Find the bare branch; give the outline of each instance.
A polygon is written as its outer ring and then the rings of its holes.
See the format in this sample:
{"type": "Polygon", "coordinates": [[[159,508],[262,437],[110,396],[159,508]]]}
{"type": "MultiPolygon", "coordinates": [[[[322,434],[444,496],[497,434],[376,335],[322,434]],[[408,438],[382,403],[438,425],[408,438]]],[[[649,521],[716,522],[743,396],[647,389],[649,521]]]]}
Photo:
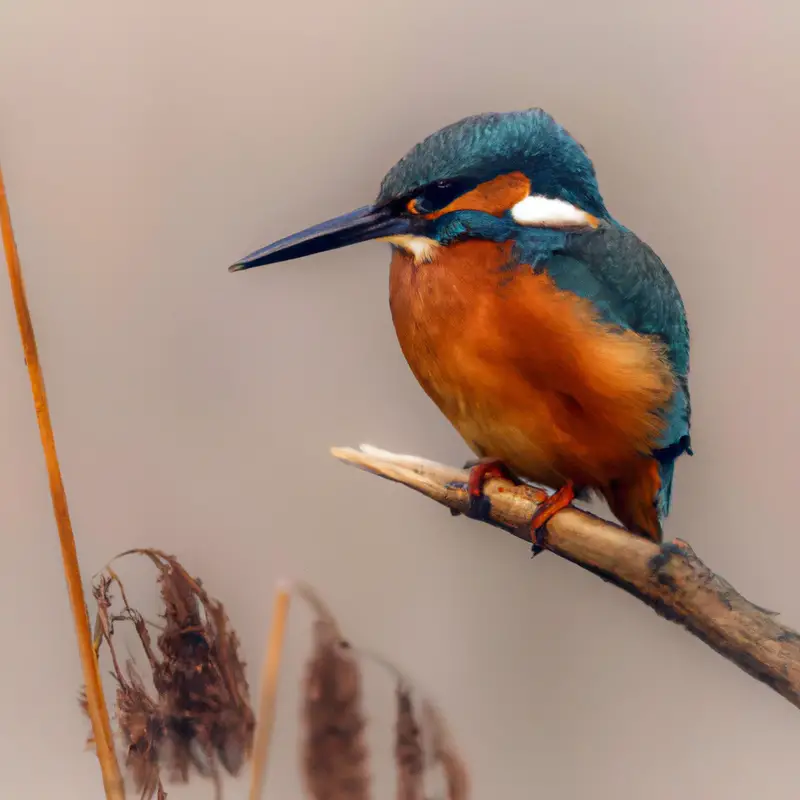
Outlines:
{"type": "MultiPolygon", "coordinates": [[[[756,679],[761,681],[800,708],[800,633],[778,622],[775,614],[748,601],[725,580],[707,567],[684,541],[661,548],[591,514],[570,508],[556,515],[548,525],[546,549],[590,571],[649,605],[661,616],[679,624],[756,679]]],[[[359,449],[335,448],[330,452],[341,461],[410,487],[461,514],[468,510],[467,472],[414,456],[399,455],[364,445],[359,449]]],[[[488,480],[485,491],[491,502],[491,523],[527,540],[527,526],[536,510],[537,490],[526,486],[516,486],[502,479],[488,480]]]]}

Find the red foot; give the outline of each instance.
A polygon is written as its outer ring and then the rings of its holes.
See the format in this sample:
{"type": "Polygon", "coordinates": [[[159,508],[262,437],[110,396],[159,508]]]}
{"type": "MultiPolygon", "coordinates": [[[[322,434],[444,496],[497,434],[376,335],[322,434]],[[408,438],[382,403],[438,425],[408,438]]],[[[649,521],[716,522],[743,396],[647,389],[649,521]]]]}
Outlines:
{"type": "Polygon", "coordinates": [[[541,503],[530,523],[531,532],[535,550],[544,546],[544,536],[546,532],[546,525],[556,514],[569,506],[575,498],[574,484],[570,480],[541,503]]]}
{"type": "Polygon", "coordinates": [[[488,521],[491,507],[488,499],[484,494],[484,486],[489,479],[500,478],[516,483],[517,481],[503,462],[497,459],[486,458],[478,461],[470,468],[467,487],[470,501],[470,506],[467,514],[470,518],[488,521]]]}
{"type": "Polygon", "coordinates": [[[471,497],[481,497],[483,494],[483,489],[487,481],[492,478],[500,478],[515,481],[507,467],[499,459],[484,459],[472,466],[469,472],[468,485],[468,491],[471,497]]]}

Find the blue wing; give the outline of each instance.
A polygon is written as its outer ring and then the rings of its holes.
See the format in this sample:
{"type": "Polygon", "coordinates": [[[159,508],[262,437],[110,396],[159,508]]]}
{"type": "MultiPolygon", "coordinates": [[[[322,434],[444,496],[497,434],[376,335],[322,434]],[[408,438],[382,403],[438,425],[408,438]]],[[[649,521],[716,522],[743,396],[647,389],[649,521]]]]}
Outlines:
{"type": "Polygon", "coordinates": [[[691,402],[688,384],[689,362],[689,331],[683,303],[672,276],[653,250],[624,227],[611,222],[590,233],[570,234],[564,237],[562,247],[545,255],[533,229],[518,240],[518,259],[546,270],[558,287],[589,300],[597,310],[600,317],[612,324],[640,333],[659,337],[666,344],[669,361],[677,380],[678,388],[669,407],[661,410],[666,424],[658,449],[652,453],[658,461],[662,486],[657,500],[660,516],[666,516],[670,509],[675,460],[685,452],[690,453],[691,402]]]}

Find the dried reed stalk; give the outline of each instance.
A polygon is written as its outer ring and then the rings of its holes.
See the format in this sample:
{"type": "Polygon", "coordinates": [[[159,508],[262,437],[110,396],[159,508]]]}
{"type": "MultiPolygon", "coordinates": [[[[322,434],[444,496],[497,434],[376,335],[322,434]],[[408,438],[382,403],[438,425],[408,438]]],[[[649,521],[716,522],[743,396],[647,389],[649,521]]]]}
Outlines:
{"type": "Polygon", "coordinates": [[[27,365],[39,430],[47,468],[53,509],[58,532],[69,599],[74,622],[85,685],[86,708],[91,721],[96,752],[100,764],[106,797],[112,800],[124,800],[125,791],[116,756],[111,728],[94,650],[82,585],[82,581],[64,485],[59,465],[42,370],[13,231],[3,176],[0,168],[0,225],[10,281],[25,359],[27,365]]]}
{"type": "Polygon", "coordinates": [[[280,664],[291,597],[289,589],[281,584],[276,590],[269,636],[266,653],[262,668],[259,711],[257,719],[251,766],[251,778],[249,794],[250,800],[259,800],[263,791],[268,763],[270,744],[276,709],[280,664]]]}
{"type": "MultiPolygon", "coordinates": [[[[664,618],[676,622],[754,678],[762,682],[800,708],[800,633],[777,621],[775,614],[745,599],[729,582],[709,569],[686,543],[677,541],[664,548],[576,508],[569,508],[556,515],[547,526],[546,549],[576,564],[646,603],[664,618]]],[[[344,462],[415,490],[462,514],[468,509],[467,472],[416,456],[394,454],[364,444],[360,449],[334,448],[332,454],[344,462]]],[[[542,494],[530,486],[515,486],[503,479],[488,480],[485,491],[491,503],[490,523],[530,542],[528,527],[542,494]]]]}

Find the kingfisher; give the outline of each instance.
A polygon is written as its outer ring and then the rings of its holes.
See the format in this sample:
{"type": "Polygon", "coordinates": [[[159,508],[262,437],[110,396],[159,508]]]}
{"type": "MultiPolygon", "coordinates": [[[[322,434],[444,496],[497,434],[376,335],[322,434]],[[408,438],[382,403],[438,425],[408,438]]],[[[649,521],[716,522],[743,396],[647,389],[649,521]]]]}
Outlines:
{"type": "Polygon", "coordinates": [[[519,111],[475,114],[443,127],[414,146],[388,171],[372,204],[288,236],[250,254],[228,268],[233,272],[303,257],[369,240],[386,240],[391,246],[389,305],[402,353],[420,385],[465,441],[476,457],[468,461],[470,516],[487,519],[486,481],[492,476],[547,487],[530,525],[535,553],[543,548],[547,522],[564,508],[595,493],[604,498],[613,514],[629,532],[663,544],[662,524],[670,509],[676,460],[691,453],[690,338],[684,304],[673,277],[655,251],[611,215],[600,192],[595,167],[585,148],[545,110],[535,108],[519,111]]]}

